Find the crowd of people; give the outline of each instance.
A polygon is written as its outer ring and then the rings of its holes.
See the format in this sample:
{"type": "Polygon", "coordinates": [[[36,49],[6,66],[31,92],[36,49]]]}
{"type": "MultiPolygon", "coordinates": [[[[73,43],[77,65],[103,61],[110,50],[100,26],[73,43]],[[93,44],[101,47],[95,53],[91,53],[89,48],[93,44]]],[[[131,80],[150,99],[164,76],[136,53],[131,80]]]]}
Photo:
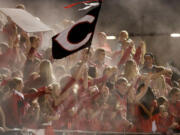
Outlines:
{"type": "MultiPolygon", "coordinates": [[[[169,68],[164,66],[156,65],[154,56],[151,52],[147,52],[146,45],[144,41],[139,42],[139,44],[135,44],[133,40],[129,37],[128,32],[124,30],[120,31],[118,38],[118,43],[112,47],[107,41],[107,36],[105,32],[100,32],[95,35],[98,40],[97,44],[93,44],[91,48],[87,48],[73,54],[63,59],[57,60],[53,59],[51,49],[51,44],[47,50],[39,49],[42,44],[43,39],[41,33],[29,34],[19,27],[7,16],[8,21],[1,29],[1,35],[6,38],[6,42],[0,42],[0,116],[1,124],[0,131],[5,132],[10,129],[17,128],[39,129],[44,128],[64,130],[104,131],[121,132],[160,132],[164,134],[170,134],[180,132],[180,80],[172,78],[173,71],[169,68]]],[[[18,5],[17,8],[25,9],[23,5],[18,5]]]]}

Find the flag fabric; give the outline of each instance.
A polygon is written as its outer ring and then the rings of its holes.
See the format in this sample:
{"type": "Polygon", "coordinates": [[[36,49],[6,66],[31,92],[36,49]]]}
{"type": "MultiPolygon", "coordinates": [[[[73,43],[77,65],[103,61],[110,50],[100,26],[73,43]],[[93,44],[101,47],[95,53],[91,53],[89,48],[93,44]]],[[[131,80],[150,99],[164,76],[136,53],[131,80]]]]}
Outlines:
{"type": "Polygon", "coordinates": [[[95,8],[91,10],[83,17],[74,24],[60,33],[56,35],[52,38],[52,54],[54,59],[60,59],[72,54],[80,50],[91,46],[91,44],[93,37],[99,13],[101,6],[101,0],[99,1],[99,5],[95,8]]]}
{"type": "Polygon", "coordinates": [[[86,10],[92,7],[97,6],[100,4],[98,3],[89,3],[91,4],[87,3],[84,3],[85,7],[81,9],[79,9],[79,11],[86,10]]]}
{"type": "Polygon", "coordinates": [[[94,5],[95,4],[91,2],[93,2],[98,1],[99,3],[103,1],[101,0],[88,0],[86,1],[82,1],[74,3],[64,7],[65,8],[72,8],[72,7],[83,3],[84,4],[88,4],[89,3],[94,5]]]}

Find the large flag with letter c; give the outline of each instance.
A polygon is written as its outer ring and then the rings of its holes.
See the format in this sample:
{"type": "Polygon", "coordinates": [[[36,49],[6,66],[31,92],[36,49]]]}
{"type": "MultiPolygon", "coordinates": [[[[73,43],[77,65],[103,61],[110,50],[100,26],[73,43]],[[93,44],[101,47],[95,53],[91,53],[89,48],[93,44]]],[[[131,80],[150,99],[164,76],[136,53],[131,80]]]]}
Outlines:
{"type": "Polygon", "coordinates": [[[98,6],[93,9],[86,14],[85,16],[80,19],[73,25],[66,29],[62,32],[56,35],[52,38],[52,54],[54,59],[60,59],[72,54],[84,48],[89,47],[90,47],[93,37],[99,13],[101,6],[101,1],[100,1],[98,6]]]}

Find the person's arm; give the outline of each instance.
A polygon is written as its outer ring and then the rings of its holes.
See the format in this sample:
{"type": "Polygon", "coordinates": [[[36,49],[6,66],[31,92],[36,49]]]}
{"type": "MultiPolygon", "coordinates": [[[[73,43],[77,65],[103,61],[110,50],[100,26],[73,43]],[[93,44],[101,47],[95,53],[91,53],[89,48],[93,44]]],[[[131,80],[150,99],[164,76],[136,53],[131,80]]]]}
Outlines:
{"type": "Polygon", "coordinates": [[[131,88],[130,89],[127,96],[129,104],[130,103],[134,103],[136,96],[135,97],[136,94],[135,89],[133,87],[131,88]]]}
{"type": "Polygon", "coordinates": [[[103,77],[93,79],[92,82],[89,82],[89,86],[97,85],[98,84],[106,81],[107,80],[107,76],[105,75],[101,76],[103,77]]]}
{"type": "Polygon", "coordinates": [[[138,74],[136,77],[129,87],[127,93],[127,97],[129,102],[132,103],[135,101],[135,94],[136,96],[135,92],[136,94],[135,89],[137,84],[140,78],[138,74]]]}
{"type": "Polygon", "coordinates": [[[45,94],[50,94],[50,91],[46,90],[48,89],[44,87],[41,88],[40,89],[39,87],[38,92],[36,92],[29,94],[24,94],[24,96],[25,100],[29,102],[34,100],[36,98],[41,96],[45,94]]]}
{"type": "Polygon", "coordinates": [[[172,73],[171,69],[168,69],[164,67],[160,66],[155,66],[155,68],[157,72],[153,74],[152,79],[154,79],[162,75],[171,74],[172,74],[172,73]]]}
{"type": "Polygon", "coordinates": [[[84,72],[84,71],[86,67],[86,60],[83,60],[80,64],[80,66],[76,72],[74,76],[76,77],[74,77],[76,81],[79,81],[81,77],[81,73],[84,72]]]}
{"type": "Polygon", "coordinates": [[[58,98],[55,100],[54,105],[57,106],[63,103],[64,103],[64,101],[68,98],[69,98],[70,95],[72,95],[72,91],[69,90],[74,86],[74,85],[76,81],[74,78],[70,78],[69,82],[63,87],[65,88],[62,88],[61,93],[60,93],[58,98]]]}
{"type": "Polygon", "coordinates": [[[30,39],[28,33],[22,30],[22,33],[21,33],[23,37],[24,37],[26,41],[25,42],[26,48],[25,53],[26,57],[31,47],[31,44],[30,39]]]}
{"type": "Polygon", "coordinates": [[[67,99],[69,97],[70,93],[67,89],[63,94],[59,95],[59,97],[55,100],[54,105],[57,106],[62,104],[63,102],[64,104],[65,99],[67,99]]]}
{"type": "Polygon", "coordinates": [[[135,96],[135,102],[139,103],[140,99],[146,94],[148,88],[152,75],[153,74],[148,74],[148,75],[145,81],[145,86],[141,88],[140,93],[135,96]]]}
{"type": "Polygon", "coordinates": [[[94,84],[98,83],[102,82],[102,83],[99,87],[100,91],[106,83],[107,80],[111,77],[112,77],[112,75],[116,73],[116,68],[109,66],[111,67],[106,67],[106,69],[104,69],[103,73],[103,77],[98,80],[94,80],[94,81],[98,81],[94,84]]]}
{"type": "Polygon", "coordinates": [[[123,65],[130,56],[132,50],[132,46],[129,46],[125,51],[122,57],[118,63],[117,67],[118,65],[118,67],[122,66],[122,63],[123,65]]]}
{"type": "Polygon", "coordinates": [[[141,46],[140,46],[136,49],[136,53],[135,53],[133,58],[137,64],[138,66],[140,64],[141,56],[142,54],[141,49],[142,51],[141,46]]]}
{"type": "Polygon", "coordinates": [[[60,95],[61,95],[69,89],[75,84],[76,81],[72,76],[68,83],[64,86],[65,87],[61,89],[61,91],[60,95]]]}
{"type": "Polygon", "coordinates": [[[16,24],[13,22],[14,23],[10,24],[11,26],[10,27],[7,25],[9,28],[6,29],[8,29],[12,32],[9,33],[11,34],[7,36],[9,36],[9,47],[12,48],[13,48],[15,39],[16,39],[18,34],[16,30],[17,28],[16,24]]]}
{"type": "Polygon", "coordinates": [[[76,77],[74,78],[73,76],[69,81],[61,91],[61,92],[58,99],[55,101],[55,105],[59,105],[64,102],[64,101],[69,95],[69,89],[73,87],[77,80],[79,83],[79,81],[81,77],[81,72],[84,72],[84,76],[86,76],[87,78],[84,78],[86,79],[82,81],[83,85],[83,87],[87,88],[88,87],[88,83],[87,71],[84,69],[86,69],[85,64],[85,59],[81,64],[79,68],[74,76],[76,77]]]}
{"type": "Polygon", "coordinates": [[[1,106],[0,107],[0,116],[2,120],[2,128],[3,126],[4,130],[8,130],[7,126],[6,125],[6,120],[4,112],[1,106]]]}

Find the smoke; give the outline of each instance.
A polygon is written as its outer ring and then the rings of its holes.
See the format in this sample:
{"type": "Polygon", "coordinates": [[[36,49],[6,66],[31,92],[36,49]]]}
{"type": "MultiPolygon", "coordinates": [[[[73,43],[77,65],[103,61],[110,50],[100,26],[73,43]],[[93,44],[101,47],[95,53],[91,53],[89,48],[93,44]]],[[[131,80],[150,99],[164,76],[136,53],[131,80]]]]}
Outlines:
{"type": "MultiPolygon", "coordinates": [[[[131,33],[138,33],[141,35],[140,38],[146,41],[148,50],[154,53],[157,57],[160,64],[164,64],[170,60],[174,61],[178,66],[180,63],[177,59],[177,55],[180,49],[179,45],[179,40],[170,38],[169,35],[171,33],[180,31],[180,23],[178,23],[180,20],[178,12],[180,12],[179,5],[180,1],[176,0],[171,1],[165,0],[147,0],[149,1],[141,0],[104,0],[101,12],[99,18],[97,27],[96,32],[105,31],[109,35],[118,35],[119,32],[124,29],[131,33]],[[164,33],[168,35],[162,36],[156,36],[157,33],[164,33]],[[143,34],[152,34],[149,36],[143,36],[143,34]]],[[[87,12],[79,12],[77,9],[84,6],[79,5],[69,9],[64,9],[64,6],[67,6],[68,4],[78,2],[73,0],[12,0],[0,0],[0,7],[15,7],[16,4],[21,3],[25,4],[27,10],[35,16],[39,17],[43,22],[50,26],[57,24],[62,28],[60,31],[64,28],[62,23],[65,18],[69,19],[76,20],[87,12]]]]}
{"type": "Polygon", "coordinates": [[[175,0],[171,1],[165,0],[151,0],[147,1],[143,0],[106,0],[100,16],[99,27],[99,31],[104,31],[108,33],[118,35],[119,32],[124,29],[131,33],[136,33],[140,34],[141,39],[145,40],[147,44],[148,51],[152,52],[156,55],[159,64],[165,64],[169,61],[175,61],[176,65],[180,65],[180,63],[177,59],[177,56],[180,49],[179,45],[179,40],[170,38],[169,35],[171,33],[178,32],[180,31],[179,14],[180,9],[178,7],[179,1],[175,0]],[[144,36],[144,34],[149,35],[150,36],[144,36]],[[164,35],[157,35],[159,34],[166,34],[164,35]]]}
{"type": "Polygon", "coordinates": [[[27,8],[27,10],[33,14],[35,16],[37,16],[43,21],[47,24],[49,25],[53,25],[57,23],[61,23],[61,21],[65,18],[72,18],[73,20],[73,13],[71,9],[66,10],[66,9],[63,8],[63,7],[68,4],[67,3],[60,1],[53,1],[55,0],[50,1],[44,0],[46,1],[39,0],[37,1],[30,1],[26,2],[27,8]]]}
{"type": "MultiPolygon", "coordinates": [[[[164,64],[170,61],[174,61],[180,68],[180,62],[177,56],[178,56],[180,48],[179,43],[180,43],[180,39],[173,39],[169,37],[168,33],[176,32],[180,31],[178,13],[179,10],[177,5],[180,5],[177,3],[170,3],[166,0],[104,0],[101,13],[100,14],[96,31],[105,31],[109,35],[114,34],[112,35],[117,35],[122,30],[127,30],[131,33],[137,33],[141,34],[140,38],[146,41],[148,50],[154,53],[157,57],[159,64],[164,64]],[[156,33],[167,33],[167,35],[161,36],[157,36],[156,33]],[[143,34],[151,34],[148,36],[143,36],[143,34]]],[[[56,24],[60,24],[61,30],[64,27],[62,23],[65,18],[69,19],[76,20],[82,16],[86,12],[80,12],[76,9],[83,5],[81,5],[68,9],[64,9],[64,5],[65,6],[72,2],[78,2],[75,0],[61,0],[57,1],[53,0],[0,0],[0,7],[15,7],[16,4],[20,3],[25,4],[27,10],[35,16],[40,18],[46,25],[52,26],[56,24]]]]}
{"type": "Polygon", "coordinates": [[[1,8],[10,7],[12,8],[15,7],[16,4],[18,4],[18,0],[0,0],[0,6],[1,8]]]}

